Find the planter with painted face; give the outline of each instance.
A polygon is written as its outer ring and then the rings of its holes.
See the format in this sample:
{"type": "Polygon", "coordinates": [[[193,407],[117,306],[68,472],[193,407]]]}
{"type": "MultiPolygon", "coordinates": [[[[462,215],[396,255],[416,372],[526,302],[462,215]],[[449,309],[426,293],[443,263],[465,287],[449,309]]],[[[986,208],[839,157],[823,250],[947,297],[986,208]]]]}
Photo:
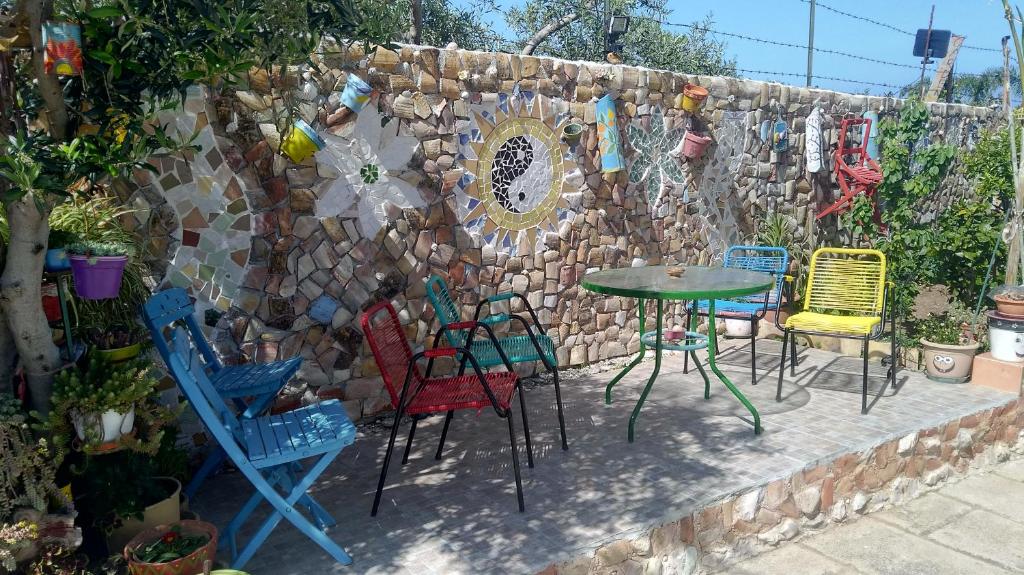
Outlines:
{"type": "Polygon", "coordinates": [[[964,383],[970,380],[974,357],[980,345],[976,342],[961,345],[936,343],[922,338],[921,343],[925,364],[927,377],[932,380],[947,383],[964,383]]]}

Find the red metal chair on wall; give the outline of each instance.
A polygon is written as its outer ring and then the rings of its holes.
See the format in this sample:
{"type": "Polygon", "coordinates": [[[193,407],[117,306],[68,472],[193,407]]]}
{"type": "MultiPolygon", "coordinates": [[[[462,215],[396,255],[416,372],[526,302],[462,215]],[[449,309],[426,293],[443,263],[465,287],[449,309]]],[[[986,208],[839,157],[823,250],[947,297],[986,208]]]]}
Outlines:
{"type": "Polygon", "coordinates": [[[867,152],[871,129],[871,118],[848,118],[842,120],[834,164],[836,179],[841,189],[841,197],[828,207],[817,214],[816,218],[820,219],[831,214],[839,215],[849,210],[856,196],[862,193],[866,194],[874,206],[874,220],[880,223],[880,214],[874,198],[878,185],[884,177],[881,168],[867,152]],[[855,134],[863,134],[860,143],[848,145],[848,137],[851,132],[855,134]]]}
{"type": "MultiPolygon", "coordinates": [[[[434,338],[434,348],[413,354],[394,308],[385,300],[367,309],[361,320],[362,327],[379,368],[396,413],[371,513],[374,517],[378,510],[399,427],[403,416],[411,415],[412,423],[402,461],[403,466],[407,461],[418,421],[431,414],[452,412],[460,410],[481,410],[491,406],[500,418],[507,419],[519,509],[525,510],[517,447],[512,415],[512,398],[518,389],[530,466],[533,466],[525,401],[520,381],[500,347],[495,344],[508,372],[483,372],[477,360],[470,352],[472,334],[465,347],[437,347],[444,339],[442,332],[449,330],[476,330],[482,328],[493,342],[495,337],[490,327],[481,322],[470,321],[447,324],[434,338]],[[446,357],[464,357],[473,368],[472,374],[449,377],[430,377],[435,358],[446,357]],[[421,374],[417,361],[428,359],[425,373],[421,374]]],[[[435,459],[440,459],[451,418],[450,414],[445,421],[435,459]]]]}

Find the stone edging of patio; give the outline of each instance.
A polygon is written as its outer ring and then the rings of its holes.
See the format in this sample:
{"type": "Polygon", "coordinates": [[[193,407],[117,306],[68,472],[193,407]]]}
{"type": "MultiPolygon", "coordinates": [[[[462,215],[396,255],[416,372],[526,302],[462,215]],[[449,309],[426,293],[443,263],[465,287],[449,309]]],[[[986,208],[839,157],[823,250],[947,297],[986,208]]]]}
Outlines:
{"type": "Polygon", "coordinates": [[[859,452],[843,454],[830,462],[818,463],[795,474],[719,500],[674,521],[650,529],[639,536],[628,534],[604,545],[589,555],[549,566],[540,575],[590,575],[603,574],[686,575],[718,571],[787,541],[915,498],[946,483],[960,479],[974,469],[987,467],[1007,460],[1015,453],[1024,455],[1024,399],[1015,399],[1000,407],[988,409],[888,441],[859,452]]]}

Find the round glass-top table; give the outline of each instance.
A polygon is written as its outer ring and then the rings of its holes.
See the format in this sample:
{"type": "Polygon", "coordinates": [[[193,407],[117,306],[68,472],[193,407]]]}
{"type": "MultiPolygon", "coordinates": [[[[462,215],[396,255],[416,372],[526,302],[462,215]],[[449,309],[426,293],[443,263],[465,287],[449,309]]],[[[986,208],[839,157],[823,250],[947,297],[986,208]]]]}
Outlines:
{"type": "Polygon", "coordinates": [[[655,364],[654,369],[631,415],[628,430],[628,441],[633,442],[636,420],[659,372],[663,349],[683,351],[690,354],[705,382],[705,399],[710,398],[710,381],[695,353],[697,349],[708,348],[709,366],[715,375],[753,415],[755,434],[761,433],[760,417],[756,409],[715,364],[716,349],[715,300],[769,293],[776,283],[771,274],[738,269],[685,266],[680,277],[669,275],[669,266],[649,266],[643,267],[608,269],[585,274],[580,284],[586,289],[601,294],[637,298],[641,337],[640,354],[606,386],[605,402],[611,404],[611,392],[615,384],[643,359],[646,350],[649,346],[655,350],[655,364]],[[663,324],[664,300],[708,300],[708,336],[697,333],[698,314],[692,314],[689,329],[679,343],[665,342],[663,324]],[[645,300],[656,300],[657,322],[656,329],[645,333],[645,300]]]}

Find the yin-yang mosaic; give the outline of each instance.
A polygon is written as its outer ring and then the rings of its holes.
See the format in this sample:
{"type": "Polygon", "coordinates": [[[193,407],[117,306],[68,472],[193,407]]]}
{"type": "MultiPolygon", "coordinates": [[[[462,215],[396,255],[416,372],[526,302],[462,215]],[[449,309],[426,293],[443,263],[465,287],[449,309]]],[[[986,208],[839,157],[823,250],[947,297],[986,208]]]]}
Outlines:
{"type": "Polygon", "coordinates": [[[472,129],[460,135],[461,151],[459,160],[466,172],[457,185],[460,198],[460,211],[466,229],[480,233],[486,242],[513,253],[526,249],[533,251],[538,233],[555,229],[560,219],[565,217],[569,207],[563,195],[563,191],[565,173],[575,167],[567,147],[560,140],[558,127],[568,120],[568,114],[557,112],[551,100],[528,92],[520,92],[514,95],[499,94],[492,112],[486,109],[476,109],[472,129]]]}

